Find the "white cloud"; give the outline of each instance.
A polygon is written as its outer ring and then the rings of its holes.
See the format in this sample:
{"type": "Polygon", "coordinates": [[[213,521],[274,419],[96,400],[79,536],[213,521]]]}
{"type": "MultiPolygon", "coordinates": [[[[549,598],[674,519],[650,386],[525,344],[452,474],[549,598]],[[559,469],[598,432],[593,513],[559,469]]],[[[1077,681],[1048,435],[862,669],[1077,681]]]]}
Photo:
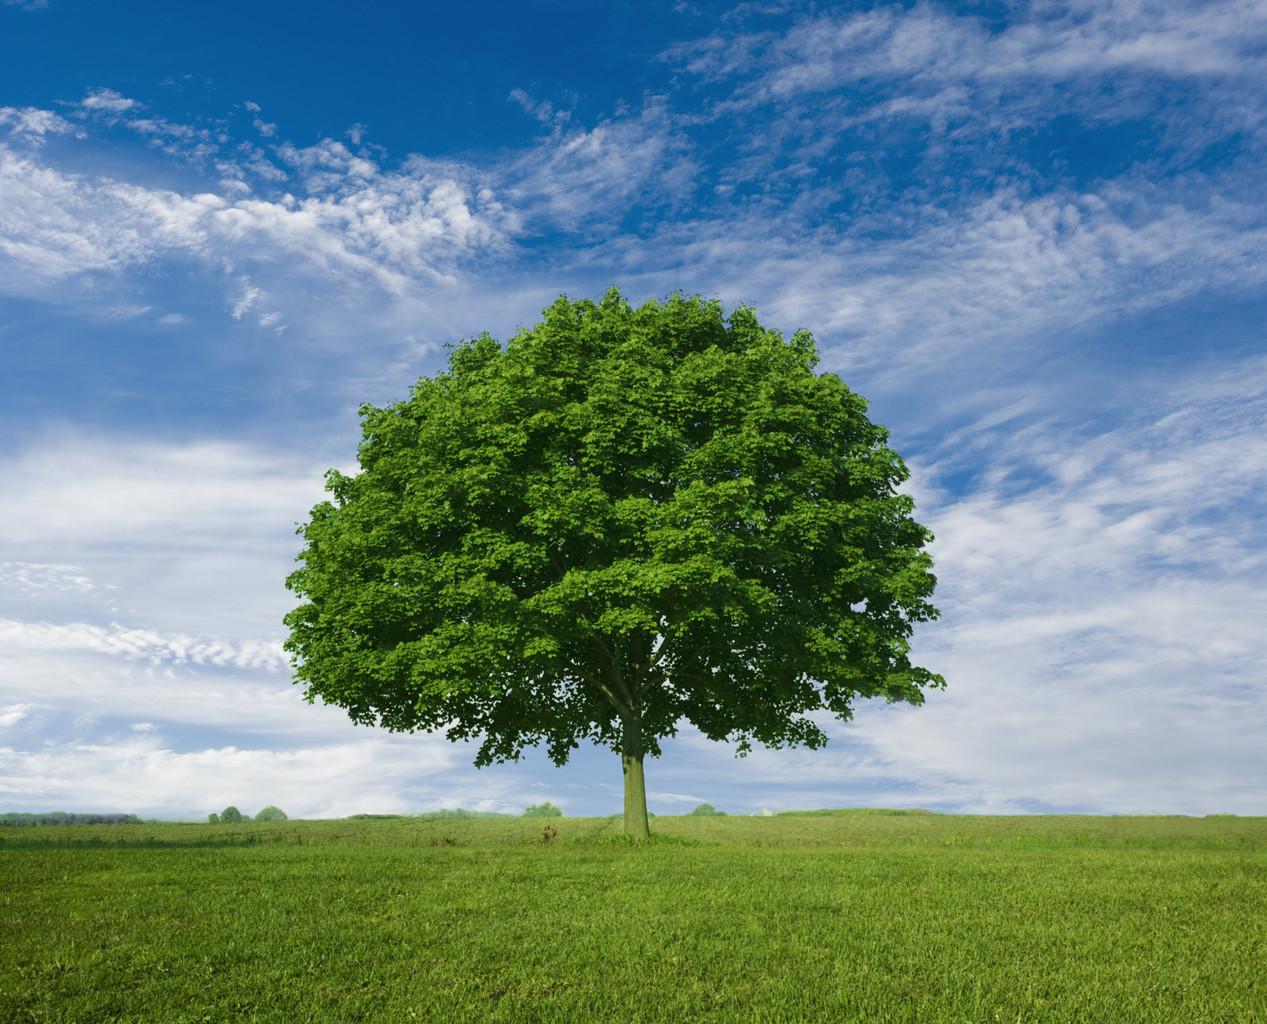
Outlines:
{"type": "MultiPolygon", "coordinates": [[[[61,301],[66,279],[85,274],[119,277],[172,257],[201,260],[213,276],[225,263],[251,268],[292,290],[303,277],[343,290],[369,288],[402,297],[454,283],[454,270],[476,256],[496,256],[516,222],[488,186],[472,187],[419,162],[400,173],[381,173],[373,163],[328,140],[310,149],[280,148],[305,181],[309,194],[301,199],[287,193],[270,200],[252,194],[177,193],[104,177],[67,173],[39,162],[33,155],[0,146],[0,262],[6,291],[61,301]]],[[[253,154],[244,168],[261,166],[253,154]]]]}
{"type": "Polygon", "coordinates": [[[157,726],[153,723],[149,722],[136,722],[131,726],[132,732],[147,733],[157,731],[157,726]]]}
{"type": "Polygon", "coordinates": [[[242,293],[232,306],[231,313],[234,319],[240,320],[251,308],[257,304],[263,294],[260,289],[248,284],[243,289],[242,293]]]}
{"type": "Polygon", "coordinates": [[[138,108],[140,104],[134,99],[128,98],[111,89],[105,88],[91,89],[80,104],[81,108],[91,111],[99,111],[118,114],[138,108]]]}
{"type": "Polygon", "coordinates": [[[507,191],[528,218],[543,218],[551,224],[575,231],[592,223],[603,226],[618,223],[627,211],[639,203],[659,204],[684,199],[693,187],[696,168],[687,139],[678,131],[663,99],[650,97],[639,115],[608,119],[589,129],[566,130],[561,119],[552,118],[559,127],[538,145],[520,156],[503,172],[510,183],[507,191]]]}
{"type": "Polygon", "coordinates": [[[570,111],[558,109],[548,100],[535,100],[523,89],[515,88],[508,94],[508,98],[516,103],[529,115],[543,124],[560,126],[566,123],[570,118],[570,111]]]}
{"type": "Polygon", "coordinates": [[[75,127],[65,119],[50,111],[28,107],[21,108],[9,107],[0,107],[0,127],[6,127],[12,135],[19,135],[38,141],[49,135],[68,134],[76,133],[75,127]]]}
{"type": "Polygon", "coordinates": [[[12,704],[5,706],[0,706],[0,728],[6,728],[15,725],[25,717],[29,709],[29,705],[23,704],[12,704]]]}
{"type": "Polygon", "coordinates": [[[54,563],[0,562],[0,589],[15,589],[19,591],[70,591],[84,593],[94,590],[96,586],[91,578],[84,573],[81,566],[54,563]]]}

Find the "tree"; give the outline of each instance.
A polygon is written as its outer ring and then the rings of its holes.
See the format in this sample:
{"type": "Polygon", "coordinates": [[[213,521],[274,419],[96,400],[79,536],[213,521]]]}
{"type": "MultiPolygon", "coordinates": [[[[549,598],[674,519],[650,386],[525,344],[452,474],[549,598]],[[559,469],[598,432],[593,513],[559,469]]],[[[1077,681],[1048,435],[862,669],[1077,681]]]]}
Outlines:
{"type": "Polygon", "coordinates": [[[215,812],[211,812],[208,817],[209,824],[216,824],[220,823],[220,816],[215,812]]]}
{"type": "Polygon", "coordinates": [[[284,811],[274,805],[268,805],[257,813],[254,820],[258,822],[273,821],[287,821],[288,817],[284,811]]]}
{"type": "Polygon", "coordinates": [[[524,812],[524,817],[552,817],[563,816],[563,811],[548,801],[538,805],[530,805],[524,812]]]}
{"type": "Polygon", "coordinates": [[[614,288],[598,303],[560,298],[504,347],[486,334],[451,347],[447,370],[416,382],[407,400],[382,408],[363,406],[358,474],[327,473],[329,494],[298,530],[306,543],[287,584],[303,602],[287,615],[287,649],[307,700],[342,706],[354,721],[400,731],[445,729],[449,740],[479,739],[476,766],[519,759],[524,748],[542,742],[558,766],[586,738],[620,752],[624,781],[626,834],[640,839],[648,833],[643,765],[686,718],[711,739],[735,741],[742,757],[753,744],[822,746],[827,736],[805,713],[820,708],[849,720],[856,697],[922,703],[925,688],[944,686],[942,678],[909,662],[912,624],[934,618],[929,531],[912,519],[913,500],[897,491],[908,471],[858,397],[833,373],[818,374],[814,341],[804,330],[785,340],[743,306],[725,317],[718,302],[677,295],[633,309],[614,288]]]}
{"type": "Polygon", "coordinates": [[[223,823],[238,823],[249,819],[245,816],[234,806],[231,805],[223,810],[220,814],[220,821],[223,823]]]}
{"type": "Polygon", "coordinates": [[[690,816],[724,816],[726,812],[716,810],[714,806],[708,803],[702,803],[690,812],[690,816]]]}

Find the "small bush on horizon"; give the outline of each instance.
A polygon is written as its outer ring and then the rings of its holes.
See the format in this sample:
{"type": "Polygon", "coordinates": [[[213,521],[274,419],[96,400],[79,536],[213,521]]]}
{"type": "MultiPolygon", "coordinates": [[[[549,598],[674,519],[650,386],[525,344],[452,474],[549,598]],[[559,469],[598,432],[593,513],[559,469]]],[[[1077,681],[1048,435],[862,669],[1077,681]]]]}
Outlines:
{"type": "Polygon", "coordinates": [[[211,824],[216,824],[220,823],[220,818],[219,814],[215,812],[211,812],[208,817],[208,822],[211,824]]]}
{"type": "Polygon", "coordinates": [[[717,810],[714,806],[709,803],[702,803],[689,812],[689,816],[725,816],[726,812],[717,810]]]}
{"type": "Polygon", "coordinates": [[[220,814],[220,821],[223,823],[240,823],[244,821],[249,820],[249,816],[244,815],[234,806],[230,805],[223,810],[220,814]]]}
{"type": "Polygon", "coordinates": [[[281,821],[288,821],[288,815],[279,808],[273,805],[268,805],[257,813],[254,820],[258,822],[281,821]]]}
{"type": "Polygon", "coordinates": [[[523,817],[559,817],[563,816],[563,811],[559,808],[547,801],[541,804],[529,806],[524,812],[523,817]]]}

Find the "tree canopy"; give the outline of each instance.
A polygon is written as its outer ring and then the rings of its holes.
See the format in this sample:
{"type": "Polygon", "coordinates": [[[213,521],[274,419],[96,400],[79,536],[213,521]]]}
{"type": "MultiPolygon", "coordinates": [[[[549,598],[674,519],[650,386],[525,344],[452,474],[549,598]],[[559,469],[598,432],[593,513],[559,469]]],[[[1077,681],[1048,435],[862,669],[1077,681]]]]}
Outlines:
{"type": "Polygon", "coordinates": [[[450,347],[448,369],[416,382],[408,399],[384,408],[363,406],[358,474],[327,473],[325,500],[299,530],[306,544],[287,584],[303,601],[287,617],[287,649],[307,698],[344,707],[353,720],[397,731],[445,730],[449,740],[478,740],[477,766],[512,760],[541,742],[557,765],[586,739],[621,752],[626,784],[626,831],[647,833],[642,763],[683,720],[745,754],[753,744],[822,746],[827,736],[805,713],[824,709],[845,720],[860,696],[918,704],[943,678],[909,662],[913,623],[935,618],[928,530],[913,520],[913,500],[897,489],[909,474],[883,428],[867,419],[866,402],[832,373],[818,374],[815,341],[803,330],[786,340],[743,306],[725,316],[719,302],[677,295],[633,309],[614,288],[598,303],[561,297],[503,347],[486,334],[450,347]]]}
{"type": "Polygon", "coordinates": [[[258,822],[277,821],[287,821],[288,817],[284,811],[273,805],[268,805],[259,811],[255,816],[254,820],[258,822]]]}

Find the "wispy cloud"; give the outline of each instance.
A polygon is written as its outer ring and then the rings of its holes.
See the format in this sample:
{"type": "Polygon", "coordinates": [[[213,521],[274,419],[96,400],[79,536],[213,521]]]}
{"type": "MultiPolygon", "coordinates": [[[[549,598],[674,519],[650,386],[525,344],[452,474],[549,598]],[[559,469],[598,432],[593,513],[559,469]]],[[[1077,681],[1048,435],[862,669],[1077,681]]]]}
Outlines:
{"type": "Polygon", "coordinates": [[[1000,29],[980,15],[953,12],[943,5],[922,3],[912,8],[889,6],[865,11],[804,16],[783,31],[713,35],[672,48],[665,57],[691,73],[715,79],[746,79],[730,102],[749,105],[834,89],[851,82],[898,79],[936,91],[947,81],[997,81],[1010,78],[1070,80],[1082,75],[1120,71],[1148,72],[1177,77],[1259,76],[1267,70],[1261,45],[1267,37],[1267,14],[1256,0],[1178,5],[1128,2],[1080,3],[1029,5],[1000,29]]]}
{"type": "Polygon", "coordinates": [[[278,672],[288,670],[288,660],[279,642],[268,640],[236,642],[213,638],[161,633],[152,629],[124,627],[114,622],[105,627],[79,622],[66,623],[28,622],[0,619],[0,642],[10,653],[71,651],[90,652],[146,661],[151,664],[187,664],[278,672]]]}
{"type": "Polygon", "coordinates": [[[23,591],[67,591],[85,593],[96,589],[96,585],[80,566],[54,563],[0,562],[0,589],[8,588],[23,591]]]}
{"type": "Polygon", "coordinates": [[[0,107],[0,128],[4,128],[13,136],[23,136],[28,142],[33,141],[37,143],[47,136],[76,133],[77,129],[66,119],[51,111],[28,107],[19,108],[7,107],[0,107]]]}
{"type": "Polygon", "coordinates": [[[0,728],[6,728],[14,725],[21,721],[26,715],[29,706],[24,704],[12,704],[5,706],[0,706],[0,728]]]}
{"type": "MultiPolygon", "coordinates": [[[[260,265],[284,258],[320,275],[369,283],[393,293],[408,291],[416,274],[435,282],[473,253],[498,249],[505,219],[492,191],[472,194],[457,181],[418,174],[378,175],[372,166],[351,157],[340,169],[338,184],[319,179],[326,191],[300,199],[288,195],[272,200],[249,196],[229,198],[209,192],[188,194],[63,172],[36,163],[33,157],[0,148],[0,250],[7,265],[8,289],[47,294],[47,286],[77,274],[123,271],[172,256],[260,265]]],[[[302,167],[320,163],[307,151],[295,151],[302,167]]]]}
{"type": "Polygon", "coordinates": [[[118,114],[138,108],[140,104],[134,99],[126,97],[112,89],[104,88],[100,88],[89,91],[79,104],[83,110],[95,112],[99,111],[118,114]]]}

